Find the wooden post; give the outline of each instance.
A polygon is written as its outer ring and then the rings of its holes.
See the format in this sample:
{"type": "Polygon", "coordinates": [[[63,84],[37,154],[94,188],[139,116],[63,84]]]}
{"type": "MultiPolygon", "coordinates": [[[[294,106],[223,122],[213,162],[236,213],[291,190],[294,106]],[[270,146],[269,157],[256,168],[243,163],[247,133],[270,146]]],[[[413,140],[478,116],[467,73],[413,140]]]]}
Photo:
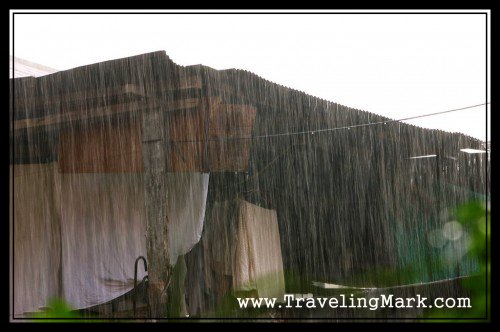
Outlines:
{"type": "Polygon", "coordinates": [[[159,318],[166,317],[166,287],[168,287],[171,272],[171,268],[169,264],[168,241],[167,199],[166,176],[165,137],[167,138],[163,112],[159,107],[145,111],[142,115],[142,147],[144,166],[145,207],[147,227],[146,235],[149,285],[149,297],[152,318],[159,318]]]}

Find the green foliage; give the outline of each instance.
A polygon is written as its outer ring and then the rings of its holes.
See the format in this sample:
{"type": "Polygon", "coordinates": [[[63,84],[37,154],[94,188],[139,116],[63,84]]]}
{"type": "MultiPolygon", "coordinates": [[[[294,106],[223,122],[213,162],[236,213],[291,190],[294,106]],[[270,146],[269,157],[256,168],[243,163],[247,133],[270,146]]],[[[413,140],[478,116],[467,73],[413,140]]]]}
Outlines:
{"type": "Polygon", "coordinates": [[[40,318],[39,322],[49,323],[58,322],[75,322],[80,321],[77,319],[82,317],[67,303],[61,299],[54,298],[54,299],[49,300],[48,306],[48,310],[41,312],[34,313],[31,318],[40,318]]]}
{"type": "Polygon", "coordinates": [[[450,318],[449,322],[470,318],[484,318],[487,316],[490,320],[490,305],[491,301],[489,292],[491,288],[490,264],[490,241],[491,235],[490,220],[490,211],[482,204],[478,202],[473,202],[458,208],[456,212],[457,221],[469,230],[470,242],[468,255],[476,257],[479,263],[479,274],[472,278],[464,279],[462,283],[462,287],[469,292],[471,301],[472,308],[466,310],[462,309],[433,310],[426,315],[425,318],[450,318]]]}
{"type": "Polygon", "coordinates": [[[62,299],[54,298],[48,301],[48,309],[42,312],[38,312],[31,315],[31,318],[35,318],[38,319],[37,322],[48,323],[52,323],[56,322],[60,323],[75,322],[97,322],[97,320],[93,319],[84,318],[77,312],[66,302],[62,299]]]}

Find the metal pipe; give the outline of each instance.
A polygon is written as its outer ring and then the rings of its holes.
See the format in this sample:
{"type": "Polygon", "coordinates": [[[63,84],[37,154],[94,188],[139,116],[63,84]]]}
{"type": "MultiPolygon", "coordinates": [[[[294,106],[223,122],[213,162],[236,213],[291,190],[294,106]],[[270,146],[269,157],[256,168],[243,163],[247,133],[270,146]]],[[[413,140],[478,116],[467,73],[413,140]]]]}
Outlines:
{"type": "MultiPolygon", "coordinates": [[[[144,263],[144,271],[148,272],[147,265],[147,261],[145,257],[144,256],[140,256],[136,259],[134,267],[134,286],[133,305],[133,310],[134,318],[136,315],[136,311],[137,293],[137,269],[139,261],[142,260],[144,263]]],[[[143,282],[147,277],[146,275],[143,279],[143,282]]],[[[147,304],[149,308],[149,301],[147,301],[147,304]]]]}

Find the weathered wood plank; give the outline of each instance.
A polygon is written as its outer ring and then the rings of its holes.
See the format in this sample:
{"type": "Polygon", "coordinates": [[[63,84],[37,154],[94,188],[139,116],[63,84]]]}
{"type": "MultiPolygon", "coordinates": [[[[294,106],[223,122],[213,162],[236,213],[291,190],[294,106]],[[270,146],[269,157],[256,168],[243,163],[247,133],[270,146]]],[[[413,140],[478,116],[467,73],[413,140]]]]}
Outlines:
{"type": "Polygon", "coordinates": [[[193,89],[202,89],[202,83],[200,75],[192,75],[188,76],[181,72],[176,81],[174,86],[171,81],[152,81],[151,84],[155,91],[167,92],[184,90],[193,89]]]}
{"type": "MultiPolygon", "coordinates": [[[[188,109],[172,112],[165,111],[163,119],[169,137],[165,142],[166,163],[167,171],[189,171],[193,172],[214,171],[247,171],[252,141],[238,138],[251,136],[253,124],[256,112],[255,108],[247,105],[234,105],[216,104],[211,106],[208,118],[200,114],[201,107],[188,109]],[[208,139],[205,135],[205,124],[208,124],[208,139]]],[[[61,130],[59,138],[59,149],[58,158],[61,172],[77,173],[88,172],[143,172],[141,117],[127,117],[115,121],[97,121],[87,126],[73,126],[61,130]]]]}
{"type": "Polygon", "coordinates": [[[114,97],[127,95],[131,96],[146,97],[146,93],[143,88],[135,84],[127,84],[103,89],[79,91],[35,98],[17,98],[15,102],[16,108],[23,109],[43,109],[55,107],[59,107],[66,104],[77,101],[83,101],[95,98],[105,98],[110,99],[114,97]]]}
{"type": "Polygon", "coordinates": [[[142,147],[144,167],[144,181],[145,205],[147,228],[146,234],[147,244],[148,274],[150,284],[149,298],[153,317],[164,317],[166,314],[165,304],[162,295],[169,282],[171,271],[168,258],[168,236],[167,203],[166,170],[165,164],[166,160],[164,142],[166,136],[164,122],[164,112],[158,108],[142,113],[142,147]]]}
{"type": "Polygon", "coordinates": [[[60,172],[65,173],[108,173],[139,172],[143,172],[143,165],[140,121],[125,120],[120,122],[112,123],[107,121],[83,128],[75,127],[61,131],[59,138],[59,144],[58,163],[60,172]]]}
{"type": "MultiPolygon", "coordinates": [[[[22,129],[29,129],[37,127],[57,125],[60,124],[88,120],[95,118],[111,116],[126,113],[131,113],[147,109],[151,105],[151,101],[141,101],[139,102],[135,102],[123,103],[102,107],[86,109],[86,108],[69,112],[63,112],[56,114],[47,116],[42,118],[18,120],[14,121],[14,131],[22,129]]],[[[165,108],[171,111],[195,107],[200,103],[200,99],[196,98],[190,98],[192,99],[177,100],[163,103],[165,108]]]]}
{"type": "MultiPolygon", "coordinates": [[[[54,95],[30,98],[24,98],[16,97],[15,104],[16,109],[46,109],[56,107],[63,107],[68,104],[78,101],[82,101],[99,98],[112,99],[112,98],[129,96],[134,97],[147,97],[148,95],[144,88],[137,84],[128,83],[123,85],[93,90],[76,91],[54,95]]],[[[173,87],[166,82],[159,81],[154,83],[157,89],[165,92],[169,91],[193,89],[201,89],[202,85],[200,76],[188,76],[180,75],[178,84],[173,87]]]]}
{"type": "Polygon", "coordinates": [[[249,105],[223,104],[220,98],[210,98],[206,104],[201,103],[199,109],[175,113],[167,113],[167,124],[169,128],[169,139],[167,146],[167,153],[169,157],[167,164],[168,171],[196,171],[200,172],[215,171],[247,171],[250,152],[251,140],[238,139],[251,136],[257,109],[249,105]]]}

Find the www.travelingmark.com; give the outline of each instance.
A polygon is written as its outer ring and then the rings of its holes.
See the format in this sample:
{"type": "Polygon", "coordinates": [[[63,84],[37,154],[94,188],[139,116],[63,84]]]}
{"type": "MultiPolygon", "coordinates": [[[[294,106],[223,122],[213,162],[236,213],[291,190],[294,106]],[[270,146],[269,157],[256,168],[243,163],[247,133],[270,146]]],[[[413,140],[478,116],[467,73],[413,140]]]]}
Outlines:
{"type": "Polygon", "coordinates": [[[336,297],[303,297],[292,294],[285,294],[281,303],[277,298],[269,298],[265,297],[259,298],[237,298],[239,309],[254,309],[293,308],[307,308],[311,309],[320,308],[367,308],[370,310],[377,310],[381,308],[457,308],[471,308],[471,303],[470,298],[466,297],[455,298],[451,297],[437,297],[431,300],[418,294],[414,297],[396,297],[392,294],[387,295],[383,294],[372,297],[356,297],[352,294],[349,296],[342,294],[336,297]]]}

